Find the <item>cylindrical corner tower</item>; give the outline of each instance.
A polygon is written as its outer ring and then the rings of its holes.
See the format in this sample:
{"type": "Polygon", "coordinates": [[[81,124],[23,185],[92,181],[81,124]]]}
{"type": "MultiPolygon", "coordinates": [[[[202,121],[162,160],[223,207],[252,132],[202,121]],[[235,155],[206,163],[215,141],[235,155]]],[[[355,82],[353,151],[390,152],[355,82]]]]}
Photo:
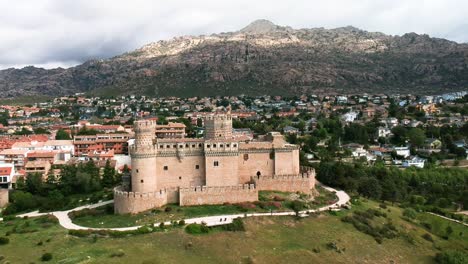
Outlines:
{"type": "Polygon", "coordinates": [[[130,147],[131,162],[132,166],[131,171],[131,191],[143,193],[158,191],[156,177],[156,149],[153,142],[155,138],[156,124],[154,121],[142,120],[134,122],[135,140],[134,145],[130,147]]]}

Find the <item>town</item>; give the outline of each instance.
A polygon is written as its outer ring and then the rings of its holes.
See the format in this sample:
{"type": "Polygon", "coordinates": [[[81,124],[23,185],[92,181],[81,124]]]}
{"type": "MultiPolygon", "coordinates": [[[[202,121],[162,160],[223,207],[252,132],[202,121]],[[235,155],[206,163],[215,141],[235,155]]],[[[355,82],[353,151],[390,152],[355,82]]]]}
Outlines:
{"type": "Polygon", "coordinates": [[[79,94],[28,105],[0,105],[0,185],[5,188],[14,188],[18,180],[33,174],[40,174],[44,181],[49,173],[60,175],[60,166],[86,162],[91,160],[104,169],[108,160],[112,168],[121,173],[130,166],[128,146],[134,141],[133,121],[141,119],[157,122],[156,138],[204,137],[203,117],[216,112],[225,112],[228,106],[232,108],[233,134],[250,139],[270,131],[277,131],[286,135],[287,142],[301,145],[301,162],[312,163],[332,158],[345,161],[362,160],[369,164],[380,162],[390,166],[408,167],[413,166],[421,168],[430,164],[443,164],[447,166],[465,166],[468,155],[467,137],[468,127],[467,91],[437,96],[338,95],[330,96],[305,96],[286,98],[279,96],[191,98],[150,98],[143,96],[124,96],[116,98],[87,97],[79,94]]]}

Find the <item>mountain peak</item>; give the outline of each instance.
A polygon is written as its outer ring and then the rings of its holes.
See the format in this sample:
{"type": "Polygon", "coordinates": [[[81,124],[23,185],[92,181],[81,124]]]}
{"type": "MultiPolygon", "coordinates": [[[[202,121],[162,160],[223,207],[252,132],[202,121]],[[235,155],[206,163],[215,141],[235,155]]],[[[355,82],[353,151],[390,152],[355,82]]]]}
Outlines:
{"type": "Polygon", "coordinates": [[[278,29],[279,27],[270,21],[265,19],[260,19],[254,21],[239,31],[242,33],[255,34],[262,34],[274,31],[278,29]]]}

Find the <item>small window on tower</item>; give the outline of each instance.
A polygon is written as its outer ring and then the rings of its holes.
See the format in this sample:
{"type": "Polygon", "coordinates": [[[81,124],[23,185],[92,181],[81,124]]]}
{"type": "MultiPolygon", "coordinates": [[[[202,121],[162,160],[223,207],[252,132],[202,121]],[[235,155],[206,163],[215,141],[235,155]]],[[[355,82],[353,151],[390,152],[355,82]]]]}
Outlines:
{"type": "Polygon", "coordinates": [[[195,165],[195,168],[198,169],[199,169],[199,165],[195,165]]]}
{"type": "Polygon", "coordinates": [[[168,166],[164,166],[164,170],[168,171],[166,170],[168,170],[168,166]]]}
{"type": "Polygon", "coordinates": [[[145,181],[143,179],[139,182],[143,183],[145,181]]]}
{"type": "Polygon", "coordinates": [[[181,178],[183,177],[179,176],[179,180],[183,179],[181,178]]]}
{"type": "Polygon", "coordinates": [[[218,146],[215,144],[213,144],[213,147],[216,148],[218,146]]]}
{"type": "Polygon", "coordinates": [[[218,161],[214,161],[214,166],[219,166],[219,162],[218,161]]]}
{"type": "Polygon", "coordinates": [[[136,172],[139,173],[139,171],[140,170],[136,169],[136,172]]]}
{"type": "Polygon", "coordinates": [[[233,147],[236,148],[237,146],[237,144],[233,144],[233,147]]]}
{"type": "Polygon", "coordinates": [[[244,159],[246,162],[249,158],[249,154],[244,154],[244,159]]]}

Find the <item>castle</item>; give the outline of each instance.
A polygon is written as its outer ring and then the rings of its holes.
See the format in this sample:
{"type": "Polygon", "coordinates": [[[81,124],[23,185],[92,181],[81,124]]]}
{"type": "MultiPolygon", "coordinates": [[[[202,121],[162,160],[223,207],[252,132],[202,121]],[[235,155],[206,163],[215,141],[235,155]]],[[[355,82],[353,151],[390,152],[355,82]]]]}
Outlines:
{"type": "Polygon", "coordinates": [[[229,111],[227,114],[213,114],[205,118],[205,138],[159,138],[155,137],[156,125],[155,121],[145,120],[136,121],[134,125],[135,141],[129,148],[131,159],[131,175],[129,183],[115,188],[114,193],[114,208],[116,214],[137,213],[162,206],[169,203],[177,203],[182,206],[249,202],[258,201],[258,190],[275,190],[287,192],[301,192],[310,194],[315,185],[315,170],[299,166],[299,146],[286,143],[281,133],[271,132],[254,140],[249,140],[233,137],[232,130],[232,118],[229,111]]]}

